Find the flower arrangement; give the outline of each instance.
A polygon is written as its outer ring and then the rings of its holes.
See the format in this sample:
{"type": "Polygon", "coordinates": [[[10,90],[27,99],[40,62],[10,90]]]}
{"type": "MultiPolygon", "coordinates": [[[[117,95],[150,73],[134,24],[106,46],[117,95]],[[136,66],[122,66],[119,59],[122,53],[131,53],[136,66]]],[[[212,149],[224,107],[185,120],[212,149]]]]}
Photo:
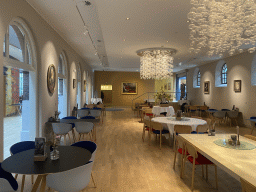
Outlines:
{"type": "Polygon", "coordinates": [[[171,101],[171,95],[165,94],[164,90],[163,89],[162,87],[161,90],[161,91],[156,93],[155,98],[155,102],[158,103],[167,103],[171,101]]]}

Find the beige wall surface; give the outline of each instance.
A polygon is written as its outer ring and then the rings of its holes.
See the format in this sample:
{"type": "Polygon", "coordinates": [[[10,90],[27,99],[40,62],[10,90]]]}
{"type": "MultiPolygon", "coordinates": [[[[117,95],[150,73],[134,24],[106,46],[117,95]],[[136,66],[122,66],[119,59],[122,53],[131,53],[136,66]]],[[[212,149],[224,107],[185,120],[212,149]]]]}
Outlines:
{"type": "MultiPolygon", "coordinates": [[[[99,98],[100,96],[100,89],[101,85],[112,85],[112,105],[117,106],[131,106],[132,104],[132,100],[145,93],[146,92],[154,92],[154,80],[144,80],[140,79],[140,75],[139,72],[120,72],[96,71],[95,74],[95,90],[97,90],[99,98]],[[132,95],[123,95],[121,92],[121,83],[124,82],[128,82],[137,83],[138,90],[138,94],[132,95]]],[[[141,97],[140,100],[143,100],[141,97]]],[[[139,100],[136,100],[136,102],[139,101],[139,100]]]]}
{"type": "MultiPolygon", "coordinates": [[[[91,90],[92,83],[89,79],[93,79],[93,73],[91,69],[77,53],[73,50],[71,46],[66,43],[56,32],[55,30],[51,28],[25,0],[0,0],[0,45],[3,45],[4,36],[7,30],[9,24],[14,18],[19,17],[23,19],[27,24],[32,32],[35,41],[37,56],[38,97],[38,107],[37,105],[38,113],[37,117],[38,123],[38,136],[41,136],[41,132],[49,118],[54,115],[54,111],[58,111],[58,93],[56,89],[52,96],[50,95],[47,89],[47,70],[49,65],[54,64],[57,69],[58,65],[59,56],[62,51],[66,52],[68,73],[67,77],[68,81],[72,78],[71,71],[72,69],[71,64],[80,62],[82,75],[84,71],[89,71],[88,82],[88,90],[91,90]]],[[[68,94],[68,115],[71,111],[76,104],[76,90],[71,89],[71,85],[70,80],[67,87],[69,87],[68,92],[71,94],[68,94]]],[[[0,110],[0,160],[1,162],[3,151],[3,110],[0,110]]],[[[3,99],[4,90],[3,85],[3,75],[0,75],[0,80],[0,103],[1,109],[4,106],[3,99]]],[[[0,73],[3,74],[3,58],[3,54],[0,54],[0,73]]],[[[0,46],[0,52],[3,52],[3,46],[0,46]]],[[[85,98],[82,98],[82,102],[85,103],[85,98]]],[[[89,97],[92,95],[89,92],[89,97]]]]}
{"type": "Polygon", "coordinates": [[[256,116],[256,86],[251,85],[251,69],[254,55],[244,51],[244,53],[224,59],[226,63],[228,68],[227,77],[227,87],[215,87],[215,70],[218,63],[223,61],[218,61],[210,63],[205,65],[199,66],[201,74],[201,83],[200,88],[193,88],[193,77],[195,68],[190,69],[188,73],[187,82],[187,86],[189,94],[188,97],[192,101],[192,105],[201,105],[205,102],[210,108],[223,109],[223,108],[232,109],[233,105],[235,105],[243,115],[244,123],[249,126],[249,121],[245,120],[252,116],[256,116]],[[242,87],[241,92],[234,92],[234,80],[242,80],[242,87]],[[203,83],[206,81],[210,81],[210,94],[204,94],[203,89],[203,83]]]}

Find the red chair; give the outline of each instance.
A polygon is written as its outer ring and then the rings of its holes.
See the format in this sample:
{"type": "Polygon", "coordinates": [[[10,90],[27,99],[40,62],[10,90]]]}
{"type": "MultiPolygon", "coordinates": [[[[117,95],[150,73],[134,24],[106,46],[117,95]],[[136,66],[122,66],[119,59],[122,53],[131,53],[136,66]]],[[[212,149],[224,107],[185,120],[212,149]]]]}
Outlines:
{"type": "Polygon", "coordinates": [[[206,180],[208,180],[208,165],[212,165],[215,166],[215,173],[216,187],[218,190],[217,172],[217,166],[208,159],[201,154],[197,152],[196,148],[189,143],[188,142],[184,142],[185,149],[185,153],[183,154],[187,154],[188,151],[189,155],[183,156],[183,163],[181,176],[182,178],[185,168],[185,163],[187,159],[192,165],[193,163],[192,174],[192,180],[191,189],[193,192],[194,186],[194,182],[195,166],[198,165],[202,165],[202,176],[204,176],[203,164],[204,165],[206,165],[206,180]]]}

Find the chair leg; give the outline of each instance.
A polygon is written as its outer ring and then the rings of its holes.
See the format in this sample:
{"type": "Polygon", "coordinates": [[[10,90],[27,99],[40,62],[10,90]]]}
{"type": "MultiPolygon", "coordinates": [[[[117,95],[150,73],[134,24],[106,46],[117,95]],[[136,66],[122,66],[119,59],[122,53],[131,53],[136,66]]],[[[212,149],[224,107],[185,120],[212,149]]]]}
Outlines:
{"type": "Polygon", "coordinates": [[[206,181],[208,181],[208,165],[206,163],[206,181]]]}
{"type": "Polygon", "coordinates": [[[64,135],[64,145],[66,145],[66,135],[64,135]]]}
{"type": "Polygon", "coordinates": [[[193,158],[193,163],[192,176],[192,180],[191,189],[193,192],[194,186],[194,182],[195,168],[195,158],[193,158]]]}
{"type": "Polygon", "coordinates": [[[176,158],[177,152],[176,148],[175,150],[174,159],[173,168],[175,171],[176,158]]]}
{"type": "Polygon", "coordinates": [[[69,133],[67,134],[69,138],[70,144],[72,144],[72,143],[69,133]]]}
{"type": "Polygon", "coordinates": [[[15,180],[17,180],[18,174],[15,174],[15,180]]]}
{"type": "Polygon", "coordinates": [[[160,148],[161,150],[162,138],[162,131],[160,131],[160,136],[159,134],[160,140],[160,148]]]}
{"type": "Polygon", "coordinates": [[[24,188],[25,179],[25,175],[22,175],[22,181],[21,192],[23,192],[24,188]]]}
{"type": "Polygon", "coordinates": [[[143,142],[144,142],[145,134],[145,126],[143,126],[143,130],[142,137],[143,142]]]}
{"type": "Polygon", "coordinates": [[[81,133],[79,133],[79,136],[78,141],[80,141],[81,137],[81,133]]]}
{"type": "Polygon", "coordinates": [[[31,175],[31,183],[34,184],[34,175],[31,175]]]}
{"type": "Polygon", "coordinates": [[[92,174],[91,172],[91,177],[94,184],[95,189],[96,187],[96,185],[92,174]]]}
{"type": "Polygon", "coordinates": [[[202,165],[202,177],[204,177],[204,165],[202,165]]]}
{"type": "Polygon", "coordinates": [[[215,175],[216,185],[216,189],[218,189],[218,184],[217,171],[217,166],[215,165],[214,164],[215,168],[215,175]]]}

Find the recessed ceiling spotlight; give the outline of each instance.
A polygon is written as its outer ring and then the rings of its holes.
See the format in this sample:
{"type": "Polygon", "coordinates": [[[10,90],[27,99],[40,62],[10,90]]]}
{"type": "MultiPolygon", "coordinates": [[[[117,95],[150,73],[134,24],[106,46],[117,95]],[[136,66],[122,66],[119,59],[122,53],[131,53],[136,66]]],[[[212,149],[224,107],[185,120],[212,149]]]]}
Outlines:
{"type": "Polygon", "coordinates": [[[186,21],[189,22],[191,21],[186,21]]]}
{"type": "Polygon", "coordinates": [[[168,40],[167,43],[169,42],[168,40]]]}
{"type": "Polygon", "coordinates": [[[91,4],[91,2],[89,1],[85,1],[85,5],[88,6],[92,5],[91,4]]]}
{"type": "Polygon", "coordinates": [[[129,16],[128,18],[127,16],[126,20],[130,20],[129,16]]]}
{"type": "Polygon", "coordinates": [[[101,40],[96,40],[99,42],[101,42],[101,40]]]}

